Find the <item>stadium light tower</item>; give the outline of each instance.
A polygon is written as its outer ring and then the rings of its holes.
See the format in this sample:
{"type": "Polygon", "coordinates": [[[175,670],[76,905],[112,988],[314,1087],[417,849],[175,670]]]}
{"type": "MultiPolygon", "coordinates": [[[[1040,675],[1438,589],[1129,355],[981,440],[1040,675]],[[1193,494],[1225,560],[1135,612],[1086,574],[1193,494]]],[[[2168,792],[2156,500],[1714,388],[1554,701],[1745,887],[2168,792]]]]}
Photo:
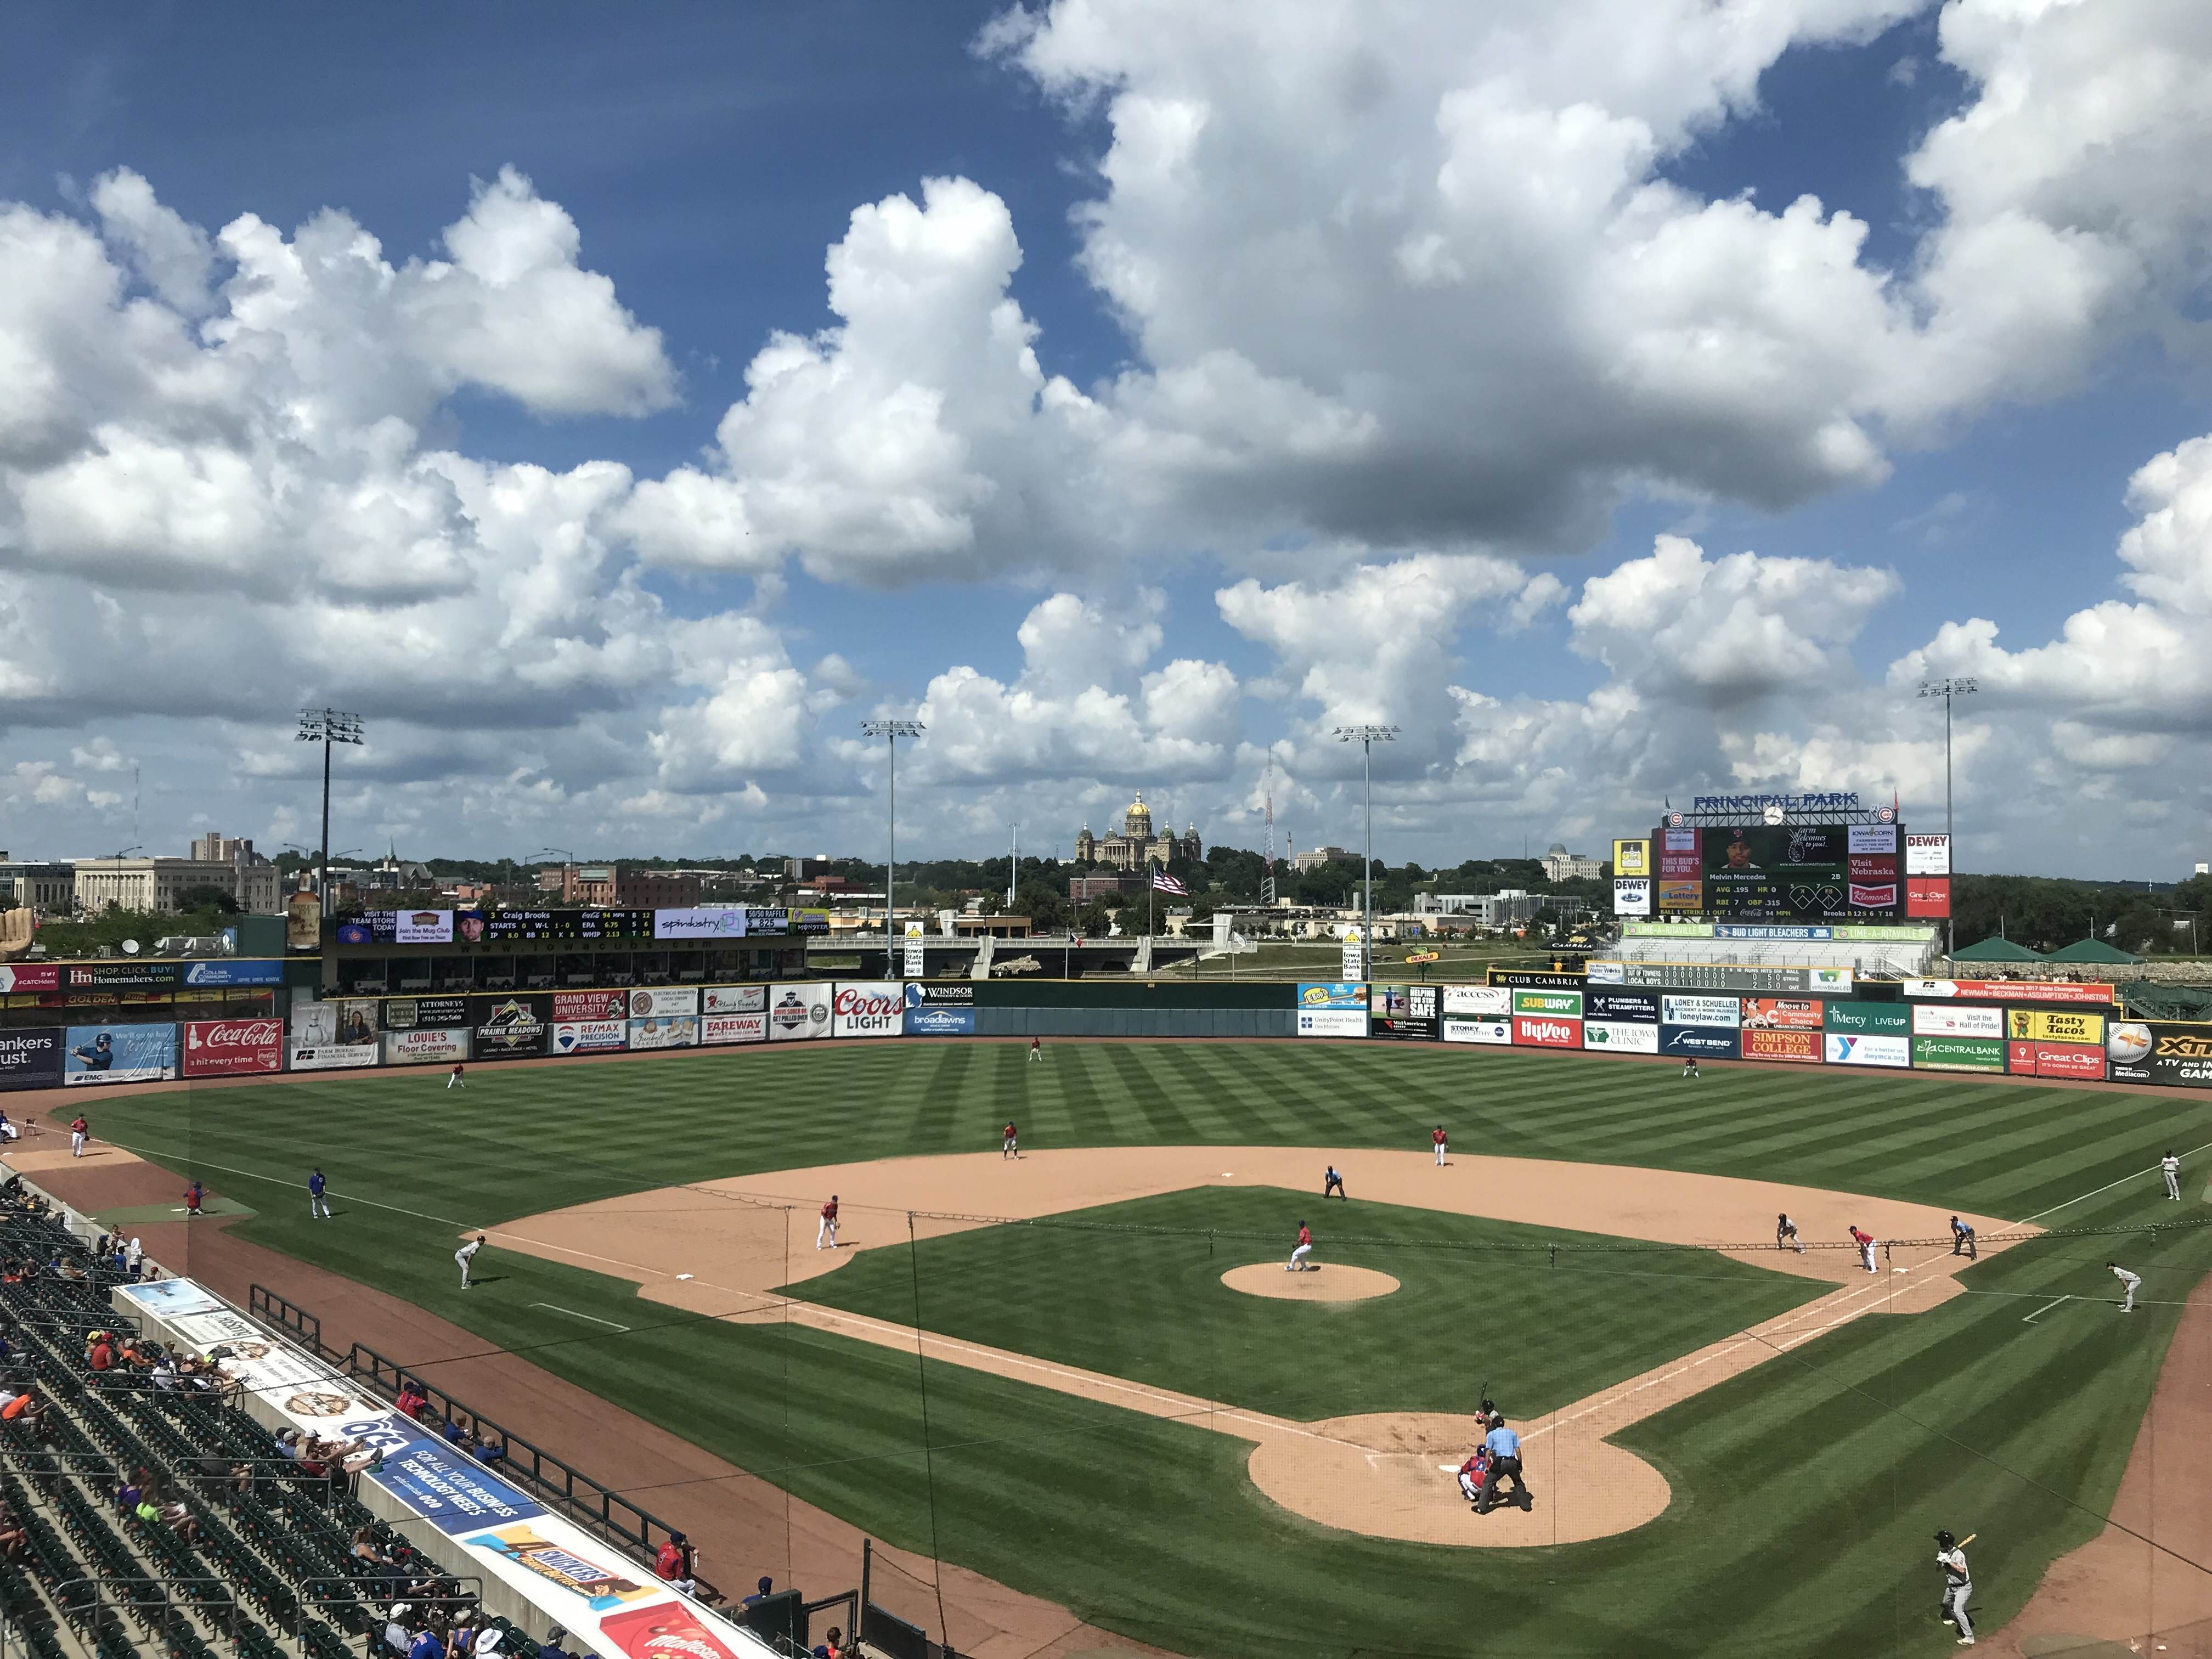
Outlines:
{"type": "MultiPolygon", "coordinates": [[[[1953,830],[1953,708],[1957,697],[1975,694],[1979,690],[1977,681],[1970,677],[1946,677],[1939,681],[1923,683],[1917,694],[1923,699],[1939,698],[1943,702],[1945,723],[1945,779],[1946,836],[1954,882],[1956,878],[1957,851],[1953,830]]],[[[1947,915],[1947,957],[1955,948],[1955,917],[1947,915]]],[[[1955,910],[1955,902],[1948,908],[1955,910]]]]}
{"type": "Polygon", "coordinates": [[[325,753],[322,793],[322,829],[319,854],[318,900],[325,908],[328,908],[328,871],[332,747],[342,743],[359,746],[364,742],[361,716],[325,708],[319,709],[303,709],[300,712],[295,740],[323,744],[325,753]]]}
{"type": "Polygon", "coordinates": [[[886,738],[889,745],[890,764],[888,771],[887,813],[889,831],[886,868],[885,974],[889,979],[892,970],[896,827],[896,744],[900,737],[918,738],[927,728],[919,721],[879,719],[863,721],[861,729],[866,736],[886,738]]]}
{"type": "Polygon", "coordinates": [[[1337,727],[1334,733],[1340,742],[1360,741],[1363,748],[1363,781],[1365,810],[1364,896],[1363,911],[1361,965],[1364,977],[1370,975],[1372,945],[1372,848],[1371,745],[1374,741],[1393,741],[1401,730],[1397,726],[1366,724],[1337,727]]]}

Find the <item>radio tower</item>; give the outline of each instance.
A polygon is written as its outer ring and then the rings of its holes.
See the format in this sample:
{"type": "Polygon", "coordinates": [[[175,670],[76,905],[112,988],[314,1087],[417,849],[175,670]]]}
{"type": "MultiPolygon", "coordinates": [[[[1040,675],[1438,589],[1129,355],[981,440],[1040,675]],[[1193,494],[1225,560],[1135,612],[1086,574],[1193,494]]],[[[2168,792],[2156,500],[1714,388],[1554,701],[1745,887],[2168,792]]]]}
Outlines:
{"type": "Polygon", "coordinates": [[[1276,902],[1276,882],[1274,873],[1274,819],[1272,794],[1272,745],[1268,752],[1263,796],[1265,831],[1264,872],[1260,896],[1263,904],[1271,907],[1276,902]]]}

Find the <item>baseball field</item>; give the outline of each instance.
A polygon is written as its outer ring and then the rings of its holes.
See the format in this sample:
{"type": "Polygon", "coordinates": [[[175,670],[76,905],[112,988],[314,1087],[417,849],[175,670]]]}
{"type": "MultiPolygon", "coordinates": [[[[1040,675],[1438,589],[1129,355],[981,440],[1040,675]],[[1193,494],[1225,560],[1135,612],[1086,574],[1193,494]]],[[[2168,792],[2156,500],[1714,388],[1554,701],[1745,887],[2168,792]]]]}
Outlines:
{"type": "Polygon", "coordinates": [[[462,1091],[430,1071],[99,1097],[88,1109],[95,1138],[208,1186],[250,1213],[222,1224],[239,1237],[407,1301],[890,1542],[1065,1607],[1095,1626],[1180,1654],[1905,1654],[1947,1649],[1930,1533],[1973,1534],[1974,1617],[1986,1632],[2014,1619],[2060,1558],[2094,1543],[2157,1581],[2143,1628],[2212,1613],[2207,1574],[2114,1503],[2189,1302],[2211,1264],[2204,1108],[2171,1095],[1774,1067],[1674,1068],[1594,1057],[1359,1043],[1054,1043],[1034,1062],[1021,1043],[911,1042],[472,1069],[462,1091]],[[1474,1515],[1453,1481],[1486,1396],[1524,1437],[1533,1505],[1474,1515]],[[2153,1166],[2168,1146],[2185,1153],[2183,1203],[2171,1203],[2153,1166]],[[479,1230],[490,1238],[465,1292],[451,1253],[479,1230]],[[303,1182],[319,1164],[336,1216],[311,1221],[303,1182]],[[2111,1259],[2142,1276],[2135,1313],[2122,1315],[2111,1259]],[[1978,1230],[1979,1260],[1949,1254],[1953,1213],[1978,1230]],[[1775,1212],[1789,1210],[1809,1250],[1774,1249],[1775,1212]],[[816,1249],[822,1204],[841,1200],[836,1248],[816,1249]],[[1869,1274],[1844,1233],[1856,1224],[1882,1240],[1869,1274]],[[1283,1272],[1302,1221],[1318,1272],[1283,1272]],[[1346,1174],[1349,1200],[1319,1197],[1328,1164],[1346,1174]]]}

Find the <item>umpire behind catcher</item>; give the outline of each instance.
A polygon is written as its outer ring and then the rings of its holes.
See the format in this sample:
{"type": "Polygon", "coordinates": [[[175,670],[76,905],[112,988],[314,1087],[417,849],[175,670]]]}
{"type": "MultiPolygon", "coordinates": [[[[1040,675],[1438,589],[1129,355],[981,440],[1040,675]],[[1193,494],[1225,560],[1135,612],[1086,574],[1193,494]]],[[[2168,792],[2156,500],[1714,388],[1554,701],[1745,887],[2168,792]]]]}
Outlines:
{"type": "Polygon", "coordinates": [[[1501,1479],[1510,1477],[1515,1489],[1513,1498],[1526,1511],[1533,1510],[1533,1500],[1522,1476],[1519,1436],[1507,1426],[1502,1414],[1492,1414],[1489,1419],[1490,1428],[1484,1442],[1492,1455],[1474,1512],[1484,1515],[1497,1503],[1501,1479]]]}

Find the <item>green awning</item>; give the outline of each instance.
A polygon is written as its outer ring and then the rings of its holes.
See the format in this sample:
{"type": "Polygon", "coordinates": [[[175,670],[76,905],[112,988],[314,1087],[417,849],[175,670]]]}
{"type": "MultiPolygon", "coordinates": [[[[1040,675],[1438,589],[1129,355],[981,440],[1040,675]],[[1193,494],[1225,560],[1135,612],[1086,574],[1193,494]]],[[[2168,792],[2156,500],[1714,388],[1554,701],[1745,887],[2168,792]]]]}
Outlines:
{"type": "Polygon", "coordinates": [[[2029,963],[2040,962],[2045,959],[2041,954],[2029,948],[2000,937],[1992,937],[1951,952],[1950,960],[1954,962],[2029,963]]]}
{"type": "Polygon", "coordinates": [[[2060,963],[2106,964],[2136,964],[2142,959],[2094,939],[2085,939],[2050,954],[2046,960],[2060,963]]]}

